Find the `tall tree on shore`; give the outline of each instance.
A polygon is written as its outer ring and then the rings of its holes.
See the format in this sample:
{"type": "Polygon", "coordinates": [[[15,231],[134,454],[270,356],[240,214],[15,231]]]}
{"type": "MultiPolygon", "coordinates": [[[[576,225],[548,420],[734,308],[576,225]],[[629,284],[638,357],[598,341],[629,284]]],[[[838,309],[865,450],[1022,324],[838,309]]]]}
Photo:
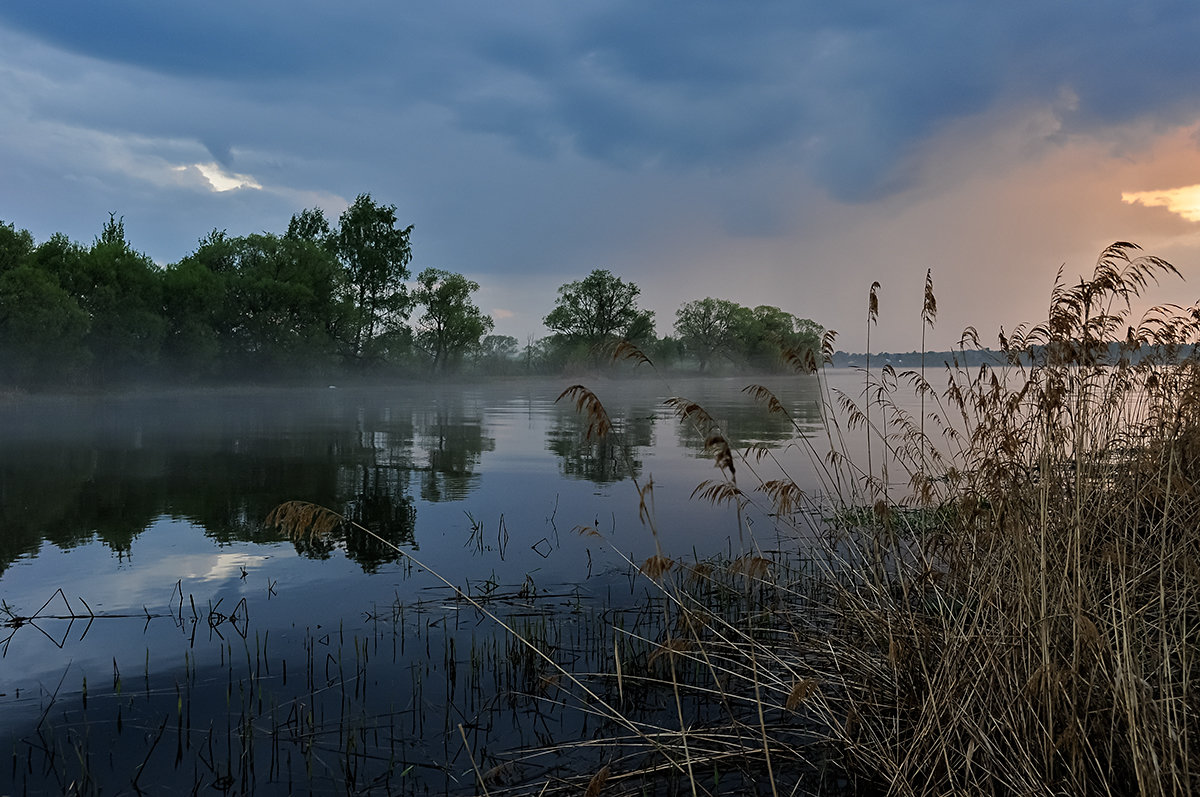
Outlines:
{"type": "Polygon", "coordinates": [[[80,376],[91,357],[85,342],[91,321],[75,296],[63,288],[61,280],[74,278],[87,251],[60,234],[35,247],[32,235],[26,229],[17,230],[13,225],[0,223],[0,382],[28,387],[40,387],[61,384],[80,376]]]}
{"type": "Polygon", "coordinates": [[[164,356],[173,370],[192,379],[203,379],[217,376],[225,364],[227,331],[237,313],[230,300],[230,283],[235,277],[236,261],[236,240],[228,237],[224,231],[215,230],[200,240],[198,249],[177,263],[169,265],[163,273],[163,301],[168,328],[164,342],[164,356]]]}
{"type": "Polygon", "coordinates": [[[737,356],[739,345],[738,335],[741,306],[732,301],[710,298],[686,302],[676,311],[675,332],[686,353],[696,358],[701,372],[707,371],[712,359],[720,355],[732,358],[737,356]]]}
{"type": "Polygon", "coordinates": [[[0,273],[0,378],[4,383],[38,387],[62,382],[73,378],[90,357],[83,342],[89,326],[88,316],[71,296],[60,287],[53,274],[28,261],[0,273]]]}
{"type": "Polygon", "coordinates": [[[17,230],[13,224],[0,222],[0,274],[20,266],[34,252],[34,238],[26,229],[17,230]]]}
{"type": "Polygon", "coordinates": [[[358,362],[383,359],[398,338],[407,334],[406,320],[413,304],[405,284],[410,276],[408,265],[411,260],[410,235],[413,227],[398,228],[395,205],[378,205],[364,192],[340,215],[335,250],[346,271],[348,292],[353,302],[356,318],[349,341],[351,357],[358,362]]]}
{"type": "Polygon", "coordinates": [[[285,237],[294,240],[303,240],[318,244],[324,247],[332,248],[336,246],[336,237],[324,212],[321,208],[307,208],[291,216],[285,237]]]}
{"type": "Polygon", "coordinates": [[[426,268],[418,276],[414,297],[416,304],[424,306],[426,311],[418,321],[417,341],[429,354],[433,371],[445,371],[457,363],[463,353],[479,347],[481,338],[493,329],[493,320],[481,312],[471,299],[471,294],[479,289],[479,284],[466,278],[462,275],[434,268],[426,268]]]}
{"type": "Polygon", "coordinates": [[[97,375],[102,381],[144,377],[156,367],[167,329],[163,311],[161,270],[145,255],[134,250],[126,240],[123,219],[111,214],[100,234],[80,262],[77,272],[59,276],[63,288],[73,295],[91,319],[87,340],[97,375]]]}
{"type": "Polygon", "coordinates": [[[600,358],[608,345],[623,338],[642,339],[653,335],[653,312],[640,310],[636,304],[641,289],[634,283],[624,281],[607,270],[596,269],[582,280],[565,284],[559,288],[555,307],[544,319],[544,324],[569,343],[580,344],[586,348],[589,358],[595,361],[600,358]]]}
{"type": "Polygon", "coordinates": [[[750,309],[742,309],[740,335],[746,360],[752,367],[768,370],[778,370],[784,367],[784,353],[801,356],[806,349],[818,353],[824,328],[810,320],[797,317],[775,306],[760,305],[750,309]]]}
{"type": "Polygon", "coordinates": [[[748,308],[727,300],[707,298],[683,304],[677,312],[675,331],[686,352],[697,360],[701,371],[706,370],[714,356],[723,355],[736,365],[765,370],[779,370],[790,358],[804,359],[806,352],[819,353],[823,328],[811,320],[797,317],[777,307],[766,305],[748,308]]]}
{"type": "Polygon", "coordinates": [[[488,334],[481,339],[477,356],[476,363],[482,372],[490,374],[503,374],[516,373],[521,367],[521,349],[518,339],[508,335],[488,334]]]}
{"type": "Polygon", "coordinates": [[[310,241],[265,234],[255,234],[238,239],[240,267],[233,286],[241,314],[235,331],[243,338],[237,342],[253,367],[278,368],[285,372],[320,372],[329,367],[334,345],[330,331],[336,325],[339,311],[336,295],[340,274],[337,262],[328,251],[310,241]]]}
{"type": "Polygon", "coordinates": [[[337,296],[343,282],[342,270],[332,252],[307,238],[257,234],[233,238],[218,230],[202,239],[196,252],[166,270],[164,277],[168,290],[165,299],[170,327],[166,348],[181,368],[195,376],[224,375],[265,377],[273,373],[320,372],[330,367],[335,347],[335,335],[348,308],[337,296]]]}

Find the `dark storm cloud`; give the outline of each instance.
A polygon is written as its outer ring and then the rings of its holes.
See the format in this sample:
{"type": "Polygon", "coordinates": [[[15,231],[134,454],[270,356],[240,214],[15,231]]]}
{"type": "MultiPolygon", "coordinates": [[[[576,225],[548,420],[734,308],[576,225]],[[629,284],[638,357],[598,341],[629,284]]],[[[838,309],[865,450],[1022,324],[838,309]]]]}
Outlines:
{"type": "MultiPolygon", "coordinates": [[[[1157,115],[1169,120],[1196,111],[1200,69],[1192,44],[1200,38],[1200,14],[1191,2],[1024,2],[984,4],[957,2],[687,2],[356,4],[293,2],[166,4],[145,0],[77,1],[51,4],[15,3],[0,5],[0,23],[77,54],[198,82],[200,93],[217,84],[248,102],[306,107],[316,133],[334,134],[336,119],[347,126],[416,107],[441,108],[463,132],[496,134],[524,155],[548,160],[569,151],[620,169],[721,170],[782,157],[798,164],[833,196],[846,201],[866,201],[904,187],[912,147],[950,121],[979,112],[998,102],[1050,102],[1067,93],[1079,101],[1063,121],[1067,129],[1157,115]]],[[[311,150],[331,147],[333,141],[304,142],[294,120],[281,132],[261,117],[212,118],[178,98],[178,106],[111,110],[110,126],[196,137],[222,165],[233,165],[238,148],[275,134],[311,150]]]]}
{"type": "Polygon", "coordinates": [[[21,3],[5,5],[0,14],[7,24],[64,49],[108,61],[142,67],[152,71],[180,75],[238,79],[256,79],[286,76],[305,77],[322,68],[323,56],[336,54],[341,61],[355,61],[364,50],[347,36],[372,39],[377,29],[348,30],[340,23],[343,18],[333,4],[262,2],[243,4],[222,3],[164,4],[148,0],[115,0],[99,3],[83,0],[68,0],[49,6],[21,3]]]}
{"type": "Polygon", "coordinates": [[[1067,130],[1162,113],[1172,119],[1196,110],[1200,63],[1192,51],[1200,15],[1188,4],[1062,3],[987,4],[928,2],[831,4],[627,3],[580,15],[553,45],[499,35],[482,37],[477,53],[498,69],[518,71],[541,89],[539,99],[508,106],[500,96],[464,109],[464,125],[538,143],[521,149],[548,152],[555,140],[590,157],[625,167],[647,164],[720,168],[758,157],[788,156],[802,160],[811,176],[842,200],[867,200],[905,186],[905,159],[913,145],[948,122],[983,110],[996,101],[1055,102],[1065,91],[1079,99],[1073,114],[1064,119],[1067,130]]]}
{"type": "Polygon", "coordinates": [[[213,159],[223,166],[230,167],[233,161],[232,148],[230,144],[226,141],[221,141],[210,138],[202,138],[201,142],[213,159]]]}

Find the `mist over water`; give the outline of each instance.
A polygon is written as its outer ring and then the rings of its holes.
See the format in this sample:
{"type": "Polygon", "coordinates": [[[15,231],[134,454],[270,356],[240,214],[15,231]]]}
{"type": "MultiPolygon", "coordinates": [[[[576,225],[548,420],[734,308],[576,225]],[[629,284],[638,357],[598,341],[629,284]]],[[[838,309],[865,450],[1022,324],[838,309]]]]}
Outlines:
{"type": "MultiPolygon", "coordinates": [[[[111,398],[29,398],[8,403],[1,432],[0,569],[51,544],[66,549],[99,542],[119,556],[133,553],[135,543],[163,516],[184,521],[217,543],[279,543],[279,538],[260,523],[275,505],[294,498],[325,505],[417,547],[429,542],[418,529],[444,534],[448,529],[425,518],[442,514],[447,503],[479,515],[520,512],[534,505],[580,509],[614,493],[614,485],[649,472],[660,486],[706,473],[712,463],[698,462],[705,441],[695,428],[676,419],[662,400],[673,394],[695,399],[726,424],[734,445],[789,441],[796,431],[784,419],[770,416],[740,391],[747,379],[688,380],[669,385],[607,380],[592,386],[617,422],[616,432],[604,443],[585,440],[586,421],[568,401],[554,402],[567,381],[501,381],[476,385],[404,386],[374,389],[292,389],[139,395],[111,398]]],[[[819,418],[812,384],[786,377],[775,380],[800,422],[814,425],[819,418]]],[[[369,572],[382,563],[371,551],[348,552],[369,572]]]]}
{"type": "MultiPolygon", "coordinates": [[[[302,660],[329,631],[364,634],[386,614],[400,639],[412,633],[396,608],[452,601],[452,592],[389,546],[351,528],[327,537],[288,538],[262,521],[280,502],[302,500],[325,506],[365,526],[472,595],[520,591],[602,611],[633,602],[638,588],[632,567],[657,550],[649,525],[639,519],[637,485],[654,484],[649,509],[663,549],[681,558],[740,554],[750,533],[762,547],[795,544],[774,532],[771,518],[747,513],[740,531],[735,511],[690,497],[702,480],[720,478],[701,433],[663,404],[672,395],[703,403],[735,446],[766,443],[795,476],[807,466],[801,453],[779,447],[820,423],[815,379],[795,376],[767,379],[798,425],[768,413],[741,391],[749,379],[595,380],[588,384],[612,415],[615,430],[606,440],[586,439],[587,419],[568,401],[555,402],[568,380],[504,380],[466,385],[168,392],[111,397],[44,397],[13,399],[0,408],[0,593],[5,609],[0,730],[22,753],[46,708],[76,705],[91,683],[117,683],[114,673],[144,672],[147,694],[180,679],[180,666],[220,668],[242,647],[268,636],[273,656],[302,660]]],[[[396,667],[431,666],[411,651],[393,658],[396,667]]]]}

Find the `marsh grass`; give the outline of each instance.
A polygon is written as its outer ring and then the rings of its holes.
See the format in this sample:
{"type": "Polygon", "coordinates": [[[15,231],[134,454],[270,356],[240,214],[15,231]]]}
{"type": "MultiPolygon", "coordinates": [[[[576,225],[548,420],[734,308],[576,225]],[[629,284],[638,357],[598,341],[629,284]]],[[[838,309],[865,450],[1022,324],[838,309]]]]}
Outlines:
{"type": "MultiPolygon", "coordinates": [[[[168,696],[173,709],[138,720],[143,762],[125,781],[135,789],[175,778],[191,761],[190,787],[241,791],[325,787],[353,792],[429,792],[523,795],[731,794],[1050,795],[1190,794],[1197,791],[1199,711],[1195,694],[1200,632],[1200,308],[1162,305],[1133,321],[1129,307],[1151,281],[1176,273],[1171,265],[1120,242],[1103,251],[1091,276],[1070,286],[1057,277],[1045,321],[1001,332],[997,363],[969,369],[956,361],[899,373],[888,365],[863,368],[859,394],[836,391],[821,367],[834,349],[831,333],[817,352],[783,352],[785,360],[820,383],[824,424],[816,434],[796,422],[793,446],[807,454],[812,476],[795,474],[765,445],[744,446],[697,402],[677,396],[666,403],[707,447],[716,475],[696,487],[693,500],[733,507],[739,548],[713,560],[691,560],[659,545],[654,480],[632,476],[640,521],[656,546],[652,556],[624,564],[644,598],[632,609],[551,610],[537,585],[464,587],[442,580],[451,599],[432,607],[396,605],[368,640],[305,636],[305,659],[291,668],[301,693],[284,697],[289,663],[251,646],[247,612],[208,607],[208,628],[236,627],[221,655],[227,707],[224,729],[192,721],[192,691],[202,692],[193,662],[168,696]],[[413,706],[382,705],[372,692],[390,642],[393,661],[405,661],[405,646],[435,650],[441,639],[441,660],[407,669],[413,706]],[[500,638],[454,637],[443,604],[454,605],[501,630],[500,638]],[[517,718],[530,729],[515,748],[490,731],[517,718]]],[[[13,762],[14,783],[50,782],[96,793],[106,764],[91,743],[143,698],[116,673],[109,702],[93,684],[81,720],[47,708],[25,760],[13,762]],[[117,714],[95,724],[106,705],[117,714]]],[[[267,520],[298,545],[328,546],[358,534],[438,576],[405,550],[349,518],[305,502],[289,502],[267,520]]],[[[623,433],[595,392],[576,384],[561,394],[585,418],[584,434],[596,441],[623,433]]],[[[788,402],[761,384],[744,391],[772,415],[788,418],[788,402]]],[[[937,321],[932,275],[927,275],[920,317],[922,337],[937,321]]],[[[868,296],[867,333],[881,313],[878,283],[868,296]]],[[[614,356],[654,367],[637,348],[624,343],[614,356]]],[[[968,328],[960,346],[979,348],[979,333],[968,328]]],[[[483,527],[471,518],[473,544],[481,545],[483,527]]],[[[8,613],[9,628],[34,619],[8,613]]],[[[206,619],[192,604],[192,627],[206,619]]],[[[590,525],[578,534],[604,536],[590,525]]]]}
{"type": "MultiPolygon", "coordinates": [[[[53,691],[44,695],[32,730],[14,743],[12,758],[0,773],[3,794],[226,793],[468,794],[485,791],[476,782],[482,776],[489,794],[523,794],[517,784],[535,777],[565,781],[572,757],[537,760],[502,755],[508,748],[532,749],[562,738],[586,738],[594,727],[614,728],[643,747],[656,706],[625,705],[625,725],[615,724],[600,702],[589,700],[573,679],[587,681],[603,702],[617,697],[601,674],[611,652],[610,622],[639,635],[649,627],[645,609],[603,609],[583,601],[563,610],[572,593],[541,588],[528,581],[517,588],[433,589],[421,600],[372,605],[363,623],[306,626],[280,636],[257,627],[253,618],[234,634],[232,618],[220,614],[220,601],[195,600],[178,585],[170,616],[193,641],[185,649],[182,668],[113,660],[112,680],[68,666],[53,691]],[[576,675],[563,676],[547,660],[568,662],[576,675]],[[481,606],[498,620],[490,623],[481,606]]],[[[144,618],[95,615],[109,622],[145,622],[144,618]]],[[[304,517],[305,506],[291,505],[295,518],[304,517]]],[[[325,513],[307,512],[310,519],[325,522],[325,513]]]]}
{"type": "MultiPolygon", "coordinates": [[[[695,785],[695,763],[746,755],[741,741],[732,748],[723,734],[712,738],[698,750],[691,749],[676,657],[692,648],[690,641],[674,628],[664,624],[675,616],[668,592],[661,617],[653,606],[634,612],[635,624],[626,641],[614,642],[614,655],[619,661],[623,644],[635,669],[614,684],[596,663],[581,670],[562,659],[590,662],[600,634],[607,638],[607,625],[596,617],[585,624],[584,638],[565,642],[559,638],[562,618],[534,609],[502,615],[497,605],[504,595],[476,596],[456,585],[409,552],[379,537],[373,531],[327,508],[301,501],[289,501],[275,508],[264,522],[297,542],[334,536],[349,526],[377,539],[441,582],[461,602],[505,632],[504,667],[489,670],[510,672],[510,680],[495,693],[517,715],[541,708],[550,716],[565,708],[583,716],[585,733],[590,720],[596,727],[595,735],[607,741],[598,749],[603,759],[653,757],[652,766],[634,765],[613,781],[633,779],[640,783],[657,774],[695,785]],[[660,687],[674,687],[674,704],[653,699],[660,687]],[[629,701],[625,689],[636,690],[640,684],[643,701],[629,701]],[[664,717],[673,707],[678,726],[664,725],[664,717]]],[[[587,771],[590,761],[564,755],[565,748],[547,738],[541,752],[552,752],[553,764],[540,763],[538,750],[490,753],[481,764],[461,723],[457,728],[481,794],[524,794],[530,779],[544,778],[540,793],[577,792],[579,773],[587,771]]],[[[602,437],[613,429],[605,409],[587,389],[576,386],[565,391],[589,417],[588,436],[602,437]]],[[[659,553],[639,567],[627,559],[630,570],[660,581],[676,564],[659,553]]],[[[602,760],[586,778],[585,792],[596,793],[610,781],[609,764],[602,760]]],[[[652,520],[652,483],[638,486],[641,519],[654,531],[652,520]]],[[[536,604],[536,590],[528,583],[514,595],[536,604]]],[[[690,701],[705,716],[711,707],[705,695],[690,701]]],[[[446,653],[451,672],[458,667],[453,648],[446,653]]],[[[444,700],[448,713],[454,704],[453,687],[444,700]]]]}
{"type": "MultiPolygon", "coordinates": [[[[1166,305],[1131,320],[1131,303],[1158,277],[1178,274],[1173,266],[1120,241],[1103,251],[1091,276],[1069,286],[1058,273],[1045,321],[999,333],[1001,361],[971,370],[954,360],[932,370],[864,369],[860,396],[833,391],[810,357],[789,360],[823,381],[825,429],[819,438],[797,431],[795,444],[808,452],[822,489],[806,492],[797,479],[759,477],[758,465],[775,454],[758,446],[740,450],[700,405],[680,396],[667,403],[706,438],[722,476],[699,485],[694,497],[743,510],[755,506],[792,532],[796,547],[789,553],[762,552],[750,536],[741,555],[724,562],[684,566],[662,550],[638,567],[662,604],[656,634],[633,638],[646,651],[641,659],[614,647],[614,670],[623,690],[635,684],[671,697],[679,719],[674,746],[687,767],[659,767],[650,748],[636,767],[631,756],[605,762],[606,784],[637,776],[674,793],[874,792],[899,795],[1002,794],[1192,794],[1198,789],[1200,712],[1195,690],[1200,646],[1200,351],[1200,308],[1166,305]],[[865,443],[865,464],[850,449],[855,439],[865,443]]],[[[612,429],[599,398],[580,385],[567,391],[596,434],[612,429]]],[[[937,319],[932,274],[926,276],[921,338],[937,319]]],[[[746,388],[769,412],[787,415],[784,402],[763,386],[746,388]]],[[[869,294],[868,335],[880,312],[878,283],[869,294]]],[[[637,487],[645,522],[670,522],[645,516],[651,484],[637,487]]],[[[979,348],[977,331],[968,327],[960,345],[979,348]]]]}
{"type": "Polygon", "coordinates": [[[1134,246],[1120,242],[1104,251],[1091,277],[1069,287],[1056,280],[1046,321],[1001,336],[1005,366],[971,371],[949,363],[946,389],[936,393],[921,372],[898,375],[936,409],[915,422],[885,394],[877,402],[892,429],[881,445],[909,476],[908,512],[882,505],[874,523],[841,524],[838,535],[858,559],[875,563],[868,577],[840,589],[833,635],[836,667],[811,674],[823,684],[814,703],[851,771],[870,776],[890,793],[970,793],[1187,794],[1195,791],[1197,708],[1191,689],[1196,673],[1200,611],[1200,488],[1196,442],[1200,437],[1200,361],[1193,346],[1200,330],[1196,308],[1156,307],[1133,325],[1127,318],[1130,302],[1150,281],[1175,269],[1157,258],[1135,256],[1134,246]],[[917,427],[927,420],[940,434],[933,441],[917,427]]]}

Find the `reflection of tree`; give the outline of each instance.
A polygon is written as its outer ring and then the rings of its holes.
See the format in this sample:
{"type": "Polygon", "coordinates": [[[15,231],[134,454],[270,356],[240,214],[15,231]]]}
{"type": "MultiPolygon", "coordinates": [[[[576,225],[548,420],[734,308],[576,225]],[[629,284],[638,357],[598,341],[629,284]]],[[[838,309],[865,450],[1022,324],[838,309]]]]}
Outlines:
{"type": "MultiPolygon", "coordinates": [[[[732,395],[720,395],[710,399],[700,398],[695,399],[716,422],[720,430],[734,448],[760,443],[773,449],[817,429],[821,423],[821,406],[815,378],[798,377],[775,393],[787,409],[787,416],[767,411],[767,407],[739,391],[732,395]]],[[[680,419],[677,425],[679,445],[702,453],[709,435],[714,431],[692,419],[680,419]]]]}
{"type": "Polygon", "coordinates": [[[420,476],[422,499],[432,502],[463,499],[479,481],[479,475],[476,471],[483,452],[494,450],[495,440],[485,434],[481,414],[476,411],[470,418],[460,405],[447,408],[439,408],[426,417],[421,425],[423,433],[419,442],[426,451],[429,465],[420,476]]]}
{"type": "Polygon", "coordinates": [[[363,465],[344,471],[343,476],[350,475],[343,486],[349,485],[351,489],[339,491],[349,497],[342,501],[322,504],[337,509],[350,523],[343,524],[329,534],[300,536],[293,539],[293,544],[299,555],[316,559],[328,559],[334,550],[344,543],[346,555],[358,563],[368,572],[375,572],[381,564],[397,560],[401,555],[393,546],[416,547],[415,534],[416,509],[406,490],[407,469],[378,465],[363,465]],[[372,535],[361,529],[369,529],[372,535]]]}
{"type": "Polygon", "coordinates": [[[159,513],[156,509],[161,499],[155,484],[137,476],[146,470],[131,461],[83,447],[65,450],[29,444],[9,443],[0,447],[0,573],[19,556],[37,551],[44,539],[66,550],[85,543],[98,535],[116,551],[127,552],[134,537],[148,526],[159,513]]]}
{"type": "Polygon", "coordinates": [[[587,439],[588,420],[576,412],[565,411],[557,416],[548,435],[547,449],[558,455],[564,475],[605,484],[640,475],[643,463],[638,455],[641,447],[653,445],[654,412],[634,408],[626,418],[614,420],[614,430],[602,439],[587,439]]]}
{"type": "Polygon", "coordinates": [[[36,551],[44,540],[67,550],[97,539],[118,553],[128,552],[134,540],[164,514],[186,519],[204,529],[204,533],[223,544],[238,541],[268,543],[280,541],[278,532],[264,528],[261,521],[273,507],[300,494],[317,503],[336,505],[336,467],[319,444],[320,456],[298,456],[292,442],[241,440],[235,452],[231,442],[218,440],[165,441],[146,437],[141,447],[119,447],[117,440],[82,440],[0,445],[0,570],[19,555],[36,551]]]}
{"type": "MultiPolygon", "coordinates": [[[[408,487],[415,469],[412,453],[414,434],[413,413],[343,397],[297,393],[283,397],[216,398],[210,401],[118,401],[75,406],[50,402],[0,409],[0,573],[19,556],[36,552],[46,540],[66,549],[98,539],[119,553],[128,551],[134,539],[163,515],[186,519],[222,544],[237,541],[273,543],[283,539],[277,531],[263,527],[263,519],[278,504],[298,498],[342,511],[397,545],[414,545],[415,508],[408,487]]],[[[396,552],[352,535],[297,547],[304,556],[327,556],[334,545],[344,541],[347,555],[369,570],[394,557],[396,552]]],[[[439,466],[454,474],[468,470],[467,460],[451,458],[439,466]]],[[[478,421],[467,439],[484,440],[478,421]]]]}
{"type": "MultiPolygon", "coordinates": [[[[376,466],[361,469],[361,490],[345,504],[344,516],[396,546],[406,545],[415,548],[415,529],[416,511],[411,498],[405,492],[406,472],[398,468],[376,466]]],[[[375,571],[381,563],[397,560],[400,555],[395,549],[382,543],[378,539],[351,525],[345,531],[346,554],[369,572],[375,571]]]]}
{"type": "Polygon", "coordinates": [[[79,485],[75,501],[63,506],[64,514],[58,527],[46,535],[47,540],[63,548],[85,541],[93,534],[114,551],[125,553],[129,551],[135,537],[147,529],[158,515],[164,492],[161,477],[165,462],[160,452],[98,450],[92,452],[94,465],[86,480],[79,485]]]}

